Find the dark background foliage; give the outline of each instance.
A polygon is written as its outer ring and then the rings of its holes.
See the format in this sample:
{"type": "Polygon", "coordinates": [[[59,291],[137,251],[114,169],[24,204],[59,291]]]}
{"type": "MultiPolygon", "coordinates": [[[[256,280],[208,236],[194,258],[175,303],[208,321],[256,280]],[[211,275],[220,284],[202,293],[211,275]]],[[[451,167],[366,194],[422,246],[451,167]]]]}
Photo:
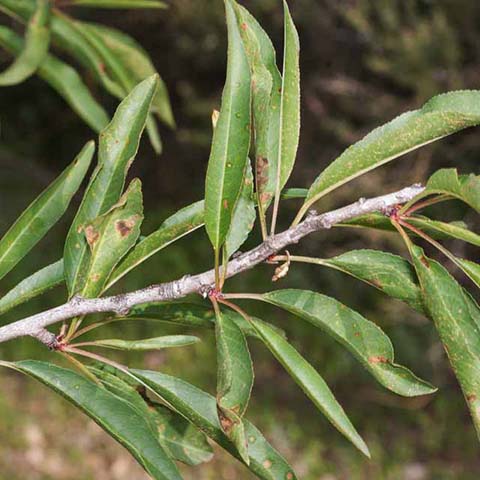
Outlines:
{"type": "MultiPolygon", "coordinates": [[[[271,308],[251,308],[257,315],[283,326],[292,340],[326,378],[371,448],[374,459],[367,461],[325,422],[259,343],[252,346],[256,369],[256,381],[249,415],[294,466],[300,478],[308,480],[361,479],[479,479],[480,465],[475,435],[457,385],[432,326],[408,308],[340,274],[312,266],[294,266],[282,285],[316,290],[334,296],[382,326],[393,339],[398,359],[441,388],[433,398],[403,399],[381,390],[343,350],[308,324],[271,308]]],[[[299,155],[290,186],[308,186],[319,171],[348,146],[376,126],[446,90],[480,88],[480,3],[470,0],[297,0],[290,2],[302,43],[302,129],[299,155]]],[[[76,16],[104,23],[133,35],[149,52],[169,88],[178,127],[176,131],[162,130],[164,153],[158,158],[145,140],[132,170],[144,183],[146,213],[145,232],[153,230],[169,213],[203,196],[204,178],[211,137],[210,112],[219,105],[226,65],[226,33],[221,0],[175,0],[168,11],[100,11],[63,8],[76,16]]],[[[0,479],[144,479],[144,474],[120,447],[64,402],[24,378],[1,371],[0,394],[0,479]]],[[[68,164],[84,142],[94,135],[49,87],[36,77],[19,86],[0,90],[0,232],[4,231],[28,202],[68,164]]],[[[354,182],[324,200],[319,208],[326,210],[362,196],[378,195],[426,178],[437,168],[456,165],[462,173],[477,172],[480,136],[474,128],[412,154],[354,182]]],[[[198,232],[160,254],[120,284],[124,291],[209,268],[212,261],[205,233],[198,232]]],[[[166,353],[131,355],[124,361],[177,374],[213,391],[215,380],[215,355],[212,334],[198,331],[204,340],[200,345],[166,353]]],[[[391,234],[343,230],[318,234],[294,249],[314,256],[329,256],[354,248],[375,248],[402,252],[401,243],[391,234]]],[[[15,271],[0,283],[0,295],[25,276],[61,256],[62,244],[71,215],[67,215],[15,271]]],[[[186,479],[250,479],[244,469],[220,453],[209,465],[185,470],[186,479]]],[[[282,45],[282,8],[279,0],[248,0],[245,4],[266,27],[280,50],[282,45]]],[[[263,266],[229,283],[231,290],[264,291],[270,289],[271,267],[263,266]]],[[[10,359],[52,356],[30,339],[0,345],[0,357],[10,359]]],[[[1,324],[64,301],[65,291],[59,289],[0,318],[1,324]]],[[[120,327],[105,327],[103,334],[132,338],[176,329],[135,323],[120,327]]],[[[478,230],[478,218],[454,203],[450,211],[432,210],[439,218],[462,219],[478,230]]],[[[113,111],[116,103],[85,77],[99,99],[113,111]]],[[[460,256],[476,255],[455,241],[448,246],[460,256]]],[[[286,223],[294,215],[296,204],[284,205],[281,218],[286,223]]],[[[8,55],[0,54],[3,68],[9,63],[8,55]]],[[[7,17],[0,17],[0,23],[13,24],[7,17]]]]}

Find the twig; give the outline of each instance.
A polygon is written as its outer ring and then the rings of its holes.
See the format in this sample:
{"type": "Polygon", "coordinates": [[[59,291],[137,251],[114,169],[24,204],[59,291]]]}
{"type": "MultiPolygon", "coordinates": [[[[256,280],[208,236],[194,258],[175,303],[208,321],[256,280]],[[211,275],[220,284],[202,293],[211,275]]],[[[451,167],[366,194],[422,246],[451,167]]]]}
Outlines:
{"type": "MultiPolygon", "coordinates": [[[[23,336],[33,336],[51,348],[53,334],[45,330],[47,326],[76,317],[90,314],[111,312],[120,315],[127,315],[130,308],[136,305],[151,302],[169,301],[181,298],[189,294],[207,292],[215,283],[215,270],[211,270],[192,276],[188,275],[177,280],[148,287],[140,290],[108,297],[89,299],[74,297],[67,303],[4,326],[0,328],[0,343],[23,336]]],[[[377,211],[385,212],[393,206],[407,202],[423,191],[424,187],[417,184],[393,193],[369,199],[362,199],[352,204],[336,210],[318,215],[312,211],[304,221],[296,226],[269,238],[255,248],[229,261],[226,277],[230,278],[263,262],[289,245],[297,243],[304,237],[313,232],[330,228],[334,225],[361,215],[377,211]]]]}

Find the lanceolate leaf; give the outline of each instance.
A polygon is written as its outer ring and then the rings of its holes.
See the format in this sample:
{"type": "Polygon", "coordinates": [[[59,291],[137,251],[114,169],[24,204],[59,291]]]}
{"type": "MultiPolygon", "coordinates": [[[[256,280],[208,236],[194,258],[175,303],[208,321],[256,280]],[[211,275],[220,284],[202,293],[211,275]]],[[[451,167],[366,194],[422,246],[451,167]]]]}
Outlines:
{"type": "Polygon", "coordinates": [[[33,202],[21,215],[0,241],[0,278],[7,274],[43,237],[65,212],[73,196],[78,189],[88,169],[95,148],[93,142],[88,142],[69,167],[48,187],[33,202]]]}
{"type": "MultiPolygon", "coordinates": [[[[215,328],[215,314],[213,309],[209,306],[194,303],[182,302],[171,302],[169,303],[151,303],[135,306],[130,310],[128,318],[142,320],[153,320],[167,322],[190,327],[215,328]]],[[[242,316],[235,312],[230,310],[226,310],[222,312],[223,316],[228,316],[241,329],[244,334],[249,336],[258,337],[256,330],[242,316]]],[[[285,332],[276,326],[269,324],[270,328],[275,329],[280,336],[285,337],[285,332]]],[[[256,319],[259,323],[262,320],[256,319]]]]}
{"type": "Polygon", "coordinates": [[[71,0],[69,4],[80,6],[99,8],[127,8],[131,9],[152,8],[158,8],[162,9],[167,8],[167,4],[161,1],[155,0],[71,0]]]}
{"type": "Polygon", "coordinates": [[[250,66],[252,77],[252,99],[254,130],[255,154],[255,175],[257,200],[263,211],[267,208],[275,194],[276,186],[275,182],[277,169],[278,153],[278,144],[282,83],[282,79],[276,63],[276,53],[270,38],[252,15],[242,6],[236,3],[235,6],[241,33],[250,66]]]}
{"type": "Polygon", "coordinates": [[[284,0],[284,9],[285,21],[283,71],[282,78],[279,131],[278,135],[276,185],[276,195],[280,198],[280,193],[290,176],[295,162],[299,139],[300,125],[300,86],[299,53],[300,48],[298,34],[289,11],[287,2],[284,0]]]}
{"type": "MultiPolygon", "coordinates": [[[[88,24],[82,23],[83,26],[100,37],[104,44],[114,56],[115,62],[111,64],[112,60],[108,54],[107,59],[115,72],[118,80],[121,84],[129,90],[138,83],[154,74],[158,74],[148,54],[133,38],[118,30],[95,24],[88,24]],[[121,65],[116,64],[120,62],[121,65]]],[[[175,123],[166,86],[159,76],[157,89],[153,100],[151,109],[158,117],[163,122],[170,127],[174,127],[175,123]]]]}
{"type": "Polygon", "coordinates": [[[444,267],[434,260],[427,258],[419,247],[411,246],[411,252],[421,285],[426,307],[438,331],[452,366],[459,381],[473,419],[475,427],[480,439],[480,309],[473,299],[466,293],[444,267]]]}
{"type": "Polygon", "coordinates": [[[253,385],[253,367],[245,336],[235,322],[218,310],[216,314],[217,371],[217,398],[219,419],[223,430],[236,446],[241,457],[248,465],[249,459],[247,449],[247,441],[242,417],[247,407],[253,385]]]}
{"type": "Polygon", "coordinates": [[[98,296],[103,290],[114,268],[123,257],[135,244],[140,234],[140,228],[143,218],[143,208],[141,186],[141,182],[136,178],[131,183],[128,189],[118,202],[107,212],[82,228],[91,251],[90,260],[86,273],[85,285],[81,291],[84,298],[91,298],[98,296]]]}
{"type": "Polygon", "coordinates": [[[23,48],[14,62],[9,68],[0,74],[0,86],[6,86],[20,83],[32,75],[43,61],[48,52],[50,40],[50,31],[49,27],[50,17],[50,0],[37,0],[37,6],[35,11],[28,24],[23,48]]]}
{"type": "Polygon", "coordinates": [[[225,240],[231,224],[233,212],[241,189],[244,175],[245,163],[248,153],[250,141],[250,76],[248,63],[244,50],[231,0],[225,0],[228,30],[228,55],[226,83],[223,91],[221,112],[214,130],[211,151],[206,178],[205,205],[205,219],[206,229],[214,249],[218,253],[225,240]]]}
{"type": "Polygon", "coordinates": [[[36,379],[61,395],[89,416],[128,450],[150,475],[157,480],[181,480],[181,476],[172,460],[166,454],[151,429],[150,425],[140,413],[125,400],[100,387],[93,382],[74,372],[48,363],[36,361],[23,361],[9,364],[9,366],[36,379]]]}
{"type": "Polygon", "coordinates": [[[63,283],[64,279],[63,268],[63,260],[60,260],[36,272],[23,280],[1,298],[0,299],[0,315],[17,306],[63,283]]]}
{"type": "Polygon", "coordinates": [[[413,266],[406,260],[402,257],[385,252],[373,250],[354,250],[332,258],[318,260],[319,264],[331,267],[346,273],[371,285],[392,297],[404,301],[413,308],[420,312],[424,311],[420,290],[413,266]]]}
{"type": "Polygon", "coordinates": [[[139,242],[114,271],[109,281],[107,289],[130,271],[155,254],[177,240],[199,228],[204,224],[204,201],[199,201],[180,210],[164,221],[157,230],[139,242]]]}
{"type": "Polygon", "coordinates": [[[118,200],[123,189],[126,175],[137,151],[141,134],[144,128],[148,112],[156,87],[156,77],[154,76],[144,81],[131,92],[119,106],[111,122],[100,135],[98,166],[93,174],[86,192],[79,209],[67,236],[64,254],[66,282],[71,296],[80,291],[85,283],[85,277],[89,259],[88,246],[83,231],[84,226],[109,210],[118,200]]]}
{"type": "Polygon", "coordinates": [[[252,320],[254,326],[260,334],[263,341],[272,352],[277,359],[317,407],[341,433],[347,437],[358,449],[367,456],[371,457],[367,446],[354,427],[324,380],[312,366],[285,340],[272,329],[263,323],[252,320]]]}
{"type": "Polygon", "coordinates": [[[213,450],[208,441],[204,433],[200,431],[193,425],[183,417],[156,403],[153,414],[158,426],[160,440],[163,446],[170,454],[175,459],[189,465],[198,465],[202,463],[209,462],[213,457],[213,450]]]}
{"type": "Polygon", "coordinates": [[[427,234],[431,232],[438,238],[456,238],[477,246],[480,246],[480,236],[468,229],[464,225],[456,223],[457,222],[448,223],[432,220],[426,217],[415,216],[407,219],[407,222],[423,231],[427,234]]]}
{"type": "MultiPolygon", "coordinates": [[[[234,456],[241,460],[237,450],[224,433],[219,422],[217,412],[217,406],[215,398],[190,384],[180,379],[157,372],[140,370],[131,370],[131,373],[147,384],[155,392],[178,412],[234,456]]],[[[249,469],[259,478],[265,480],[295,480],[296,477],[292,469],[276,450],[270,445],[262,435],[251,423],[244,419],[245,434],[248,440],[249,469]]]]}
{"type": "MultiPolygon", "coordinates": [[[[75,112],[96,132],[100,132],[109,122],[109,117],[103,108],[92,96],[78,73],[69,65],[51,55],[46,55],[43,61],[39,66],[37,72],[38,76],[44,80],[59,93],[75,112]]],[[[12,54],[18,54],[22,48],[22,42],[21,38],[8,28],[0,26],[0,45],[12,54]]]]}
{"type": "MultiPolygon", "coordinates": [[[[466,224],[462,221],[456,221],[447,223],[430,219],[424,216],[412,216],[406,219],[410,224],[418,228],[431,237],[435,239],[446,239],[450,237],[458,238],[474,245],[478,245],[479,240],[479,236],[468,229],[466,224]]],[[[336,226],[341,227],[352,227],[371,228],[385,231],[396,232],[395,228],[392,224],[390,218],[380,213],[372,213],[357,217],[336,226]]],[[[406,232],[415,236],[410,230],[406,232]]]]}
{"type": "Polygon", "coordinates": [[[394,363],[394,354],[391,342],[382,330],[376,325],[334,299],[311,291],[297,290],[280,290],[261,295],[262,300],[282,308],[306,320],[325,331],[346,347],[380,383],[388,389],[400,395],[409,397],[434,393],[436,389],[414,375],[407,369],[394,363]]]}
{"type": "Polygon", "coordinates": [[[476,263],[469,260],[464,259],[456,258],[456,262],[462,269],[476,284],[480,289],[480,265],[476,263]]]}
{"type": "Polygon", "coordinates": [[[128,402],[148,423],[155,437],[159,439],[161,444],[170,457],[193,466],[208,461],[213,457],[213,451],[208,442],[205,435],[177,413],[171,411],[159,404],[154,402],[147,396],[146,391],[142,392],[143,387],[136,389],[132,382],[128,383],[114,373],[107,371],[107,367],[101,368],[89,367],[90,371],[95,375],[110,392],[128,402]]]}
{"type": "Polygon", "coordinates": [[[253,228],[256,216],[255,204],[253,188],[253,174],[249,158],[247,159],[243,184],[241,188],[240,195],[233,211],[232,221],[225,243],[225,252],[226,258],[230,258],[245,242],[253,228]]]}
{"type": "Polygon", "coordinates": [[[466,175],[458,175],[457,169],[452,168],[448,169],[442,169],[434,173],[429,179],[423,192],[404,207],[404,210],[422,198],[435,194],[446,195],[463,201],[478,212],[480,212],[480,178],[474,174],[466,175]]]}
{"type": "Polygon", "coordinates": [[[307,199],[299,214],[298,219],[304,214],[313,203],[323,196],[351,180],[412,150],[468,127],[480,124],[480,91],[457,91],[435,96],[420,109],[405,113],[385,125],[374,130],[361,140],[349,148],[323,171],[310,188],[307,199]]]}
{"type": "Polygon", "coordinates": [[[119,339],[106,339],[89,342],[87,343],[92,346],[102,347],[120,350],[135,351],[142,351],[157,350],[166,348],[179,347],[191,345],[200,341],[198,337],[183,335],[172,335],[166,336],[145,339],[143,340],[133,340],[131,341],[119,339]]]}

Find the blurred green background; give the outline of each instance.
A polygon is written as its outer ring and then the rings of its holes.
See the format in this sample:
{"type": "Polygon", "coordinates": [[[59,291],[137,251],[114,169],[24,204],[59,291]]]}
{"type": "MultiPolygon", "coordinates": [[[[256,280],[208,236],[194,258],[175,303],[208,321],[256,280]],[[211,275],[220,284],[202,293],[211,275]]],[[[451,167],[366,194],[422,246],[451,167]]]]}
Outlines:
{"type": "MultiPolygon", "coordinates": [[[[327,423],[260,343],[250,342],[257,376],[248,415],[292,464],[299,477],[306,480],[377,480],[480,479],[480,461],[476,437],[456,381],[450,371],[438,338],[429,322],[405,306],[341,274],[313,266],[294,266],[279,286],[271,284],[272,267],[264,265],[227,283],[230,291],[260,291],[285,287],[308,288],[333,296],[379,324],[393,339],[397,359],[440,388],[432,398],[404,399],[383,391],[341,347],[305,322],[269,307],[244,304],[251,313],[282,326],[295,346],[321,371],[372,450],[372,461],[364,458],[327,423]]],[[[480,88],[480,1],[465,0],[291,0],[291,9],[299,30],[302,47],[302,133],[297,165],[289,186],[308,186],[319,172],[343,150],[374,127],[444,91],[454,89],[480,88]]],[[[141,178],[144,185],[146,219],[143,229],[148,234],[176,209],[201,198],[211,137],[210,113],[219,106],[226,65],[226,33],[221,0],[172,0],[169,11],[116,11],[64,8],[75,16],[104,23],[129,33],[148,50],[169,89],[178,127],[174,132],[163,128],[164,153],[158,158],[144,140],[131,174],[141,178]]],[[[0,387],[0,480],[147,479],[128,454],[87,418],[35,382],[1,370],[0,387]]],[[[35,77],[21,85],[0,90],[0,235],[26,206],[71,160],[92,133],[48,86],[35,77]]],[[[352,183],[322,201],[318,209],[327,210],[363,196],[378,195],[427,178],[437,167],[456,166],[463,172],[479,172],[480,132],[472,129],[411,154],[352,183]]],[[[125,291],[210,268],[213,260],[205,233],[200,230],[161,253],[124,279],[118,289],[125,291]]],[[[200,331],[201,345],[145,355],[113,355],[125,362],[175,374],[213,392],[216,381],[214,339],[210,332],[200,331]]],[[[307,255],[330,256],[355,248],[377,248],[405,254],[400,240],[391,234],[344,229],[318,233],[290,251],[307,255]]],[[[75,206],[25,260],[0,283],[0,296],[26,276],[61,256],[63,240],[74,211],[75,206]]],[[[252,479],[243,467],[218,449],[211,463],[183,470],[187,479],[252,479]]],[[[249,0],[244,2],[264,25],[280,51],[282,47],[283,23],[281,0],[249,0]]],[[[23,339],[0,345],[1,359],[40,358],[62,361],[31,339],[23,339]]],[[[103,328],[99,335],[137,338],[169,332],[181,332],[179,328],[135,322],[103,328]]],[[[65,291],[60,288],[0,318],[1,325],[65,301],[65,291]]],[[[478,217],[453,202],[449,211],[431,209],[433,217],[451,220],[461,219],[478,232],[478,217]]],[[[282,206],[281,223],[286,226],[299,206],[294,201],[282,206]]],[[[117,102],[101,92],[86,75],[86,79],[98,98],[113,111],[117,102]]],[[[462,257],[479,255],[454,240],[447,246],[462,257]]],[[[2,15],[0,21],[21,31],[21,27],[2,15]]],[[[1,68],[8,66],[9,56],[1,53],[1,68]]],[[[259,241],[257,231],[248,245],[259,241]]]]}

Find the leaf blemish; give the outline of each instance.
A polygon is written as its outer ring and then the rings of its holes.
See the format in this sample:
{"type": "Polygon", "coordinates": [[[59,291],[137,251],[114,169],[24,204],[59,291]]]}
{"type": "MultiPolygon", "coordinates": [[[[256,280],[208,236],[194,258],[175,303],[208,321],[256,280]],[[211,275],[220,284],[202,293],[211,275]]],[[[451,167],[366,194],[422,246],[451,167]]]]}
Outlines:
{"type": "Polygon", "coordinates": [[[468,402],[471,403],[475,402],[477,400],[477,396],[474,394],[469,394],[468,396],[467,394],[467,398],[466,396],[468,402]]]}
{"type": "Polygon", "coordinates": [[[387,358],[383,356],[371,356],[372,357],[369,357],[368,361],[373,364],[384,363],[384,364],[389,362],[387,358]]]}
{"type": "Polygon", "coordinates": [[[421,263],[422,263],[425,267],[430,268],[430,265],[427,259],[423,254],[420,258],[421,263]]]}
{"type": "Polygon", "coordinates": [[[121,237],[124,237],[130,234],[135,224],[134,220],[120,220],[116,222],[115,226],[116,230],[120,233],[121,237]]]}
{"type": "Polygon", "coordinates": [[[88,244],[92,249],[99,237],[99,233],[92,225],[88,225],[84,230],[86,239],[88,244]]]}

